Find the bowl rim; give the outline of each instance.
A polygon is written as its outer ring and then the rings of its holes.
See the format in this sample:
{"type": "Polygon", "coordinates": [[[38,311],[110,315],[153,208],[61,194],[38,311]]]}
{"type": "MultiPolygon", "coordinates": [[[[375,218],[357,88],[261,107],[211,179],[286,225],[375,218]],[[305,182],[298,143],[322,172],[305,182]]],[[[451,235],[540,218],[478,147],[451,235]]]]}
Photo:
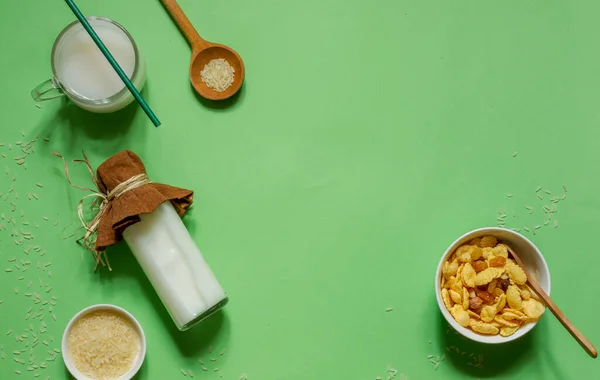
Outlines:
{"type": "Polygon", "coordinates": [[[459,246],[477,237],[489,235],[497,237],[496,233],[500,232],[511,235],[522,240],[525,244],[529,245],[539,258],[542,264],[539,268],[540,273],[545,273],[548,279],[548,286],[545,287],[540,284],[549,296],[551,289],[551,278],[548,266],[543,255],[536,245],[532,242],[527,237],[509,229],[497,227],[482,227],[467,232],[463,234],[451,243],[447,248],[439,261],[435,275],[435,289],[438,306],[442,314],[450,326],[461,335],[473,341],[488,344],[504,344],[518,339],[530,332],[537,324],[543,315],[536,321],[530,323],[513,335],[499,339],[489,339],[496,338],[500,335],[489,336],[481,335],[461,326],[456,322],[447,309],[441,297],[441,278],[443,265],[449,255],[459,246]]]}
{"type": "Polygon", "coordinates": [[[68,336],[75,322],[84,316],[93,312],[101,310],[109,310],[117,313],[127,318],[137,330],[140,337],[140,351],[135,363],[131,369],[116,379],[114,380],[129,380],[134,377],[141,367],[144,361],[146,353],[146,338],[142,327],[138,320],[129,312],[123,308],[112,304],[94,304],[83,309],[74,315],[67,325],[64,331],[61,344],[63,361],[69,372],[76,380],[94,380],[77,370],[70,357],[68,343],[68,336]]]}

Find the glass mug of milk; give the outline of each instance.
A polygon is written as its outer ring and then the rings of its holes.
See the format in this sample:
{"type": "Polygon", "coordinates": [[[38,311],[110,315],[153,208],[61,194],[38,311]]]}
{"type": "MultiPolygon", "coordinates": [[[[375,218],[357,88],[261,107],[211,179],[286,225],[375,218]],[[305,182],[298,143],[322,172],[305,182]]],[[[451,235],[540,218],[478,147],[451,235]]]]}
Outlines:
{"type": "MultiPolygon", "coordinates": [[[[58,36],[53,46],[51,57],[53,77],[36,87],[31,93],[34,101],[43,101],[65,96],[78,106],[86,110],[97,113],[105,113],[117,111],[129,105],[135,98],[78,20],[67,26],[58,36]]],[[[130,34],[119,24],[109,19],[101,17],[87,17],[87,20],[137,89],[141,91],[145,83],[146,76],[144,59],[130,34]]]]}

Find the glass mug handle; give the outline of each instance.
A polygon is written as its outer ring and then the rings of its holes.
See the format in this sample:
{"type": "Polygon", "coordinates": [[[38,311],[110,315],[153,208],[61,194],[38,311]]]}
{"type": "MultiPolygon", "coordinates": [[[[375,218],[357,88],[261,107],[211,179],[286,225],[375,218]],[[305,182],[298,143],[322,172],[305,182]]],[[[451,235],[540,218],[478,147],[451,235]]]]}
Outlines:
{"type": "Polygon", "coordinates": [[[57,80],[53,77],[35,87],[31,92],[31,96],[36,102],[49,100],[64,96],[64,93],[59,84],[57,80]]]}

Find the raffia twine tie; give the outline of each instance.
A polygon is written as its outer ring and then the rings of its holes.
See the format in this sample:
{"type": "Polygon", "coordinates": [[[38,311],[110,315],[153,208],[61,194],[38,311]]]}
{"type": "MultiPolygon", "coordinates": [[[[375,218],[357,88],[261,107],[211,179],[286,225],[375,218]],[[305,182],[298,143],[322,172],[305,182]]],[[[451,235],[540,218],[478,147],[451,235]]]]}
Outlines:
{"type": "Polygon", "coordinates": [[[117,185],[114,189],[107,193],[102,192],[97,178],[93,170],[85,153],[82,151],[84,159],[74,159],[73,162],[77,162],[84,163],[90,173],[92,180],[96,186],[97,190],[73,184],[69,175],[67,162],[65,158],[57,152],[52,153],[63,160],[65,175],[68,182],[71,186],[91,193],[81,198],[78,203],[78,216],[82,226],[68,237],[74,236],[81,228],[86,230],[84,236],[78,239],[85,248],[91,251],[96,262],[94,269],[95,271],[99,264],[103,266],[107,266],[109,270],[112,270],[105,251],[98,251],[95,249],[97,232],[100,221],[107,210],[110,206],[110,202],[115,199],[130,191],[145,185],[152,183],[146,174],[138,174],[117,185]],[[88,198],[95,198],[92,204],[92,209],[99,209],[94,217],[91,221],[86,221],[83,211],[83,203],[88,198]]]}

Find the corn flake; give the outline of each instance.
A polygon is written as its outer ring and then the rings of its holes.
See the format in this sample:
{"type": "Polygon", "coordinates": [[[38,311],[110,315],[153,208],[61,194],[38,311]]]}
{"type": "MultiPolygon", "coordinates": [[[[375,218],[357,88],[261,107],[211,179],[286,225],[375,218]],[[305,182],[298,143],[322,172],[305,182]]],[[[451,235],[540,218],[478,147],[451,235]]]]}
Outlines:
{"type": "Polygon", "coordinates": [[[450,289],[455,291],[456,292],[460,294],[462,293],[462,287],[463,289],[462,283],[463,282],[457,279],[451,286],[450,289]]]}
{"type": "Polygon", "coordinates": [[[461,294],[455,291],[455,290],[451,290],[449,291],[450,297],[454,303],[462,305],[462,303],[461,294]]]}
{"type": "Polygon", "coordinates": [[[465,263],[462,272],[462,278],[463,282],[466,286],[471,288],[475,287],[475,284],[476,274],[474,269],[470,263],[465,263]]]}
{"type": "Polygon", "coordinates": [[[469,250],[471,258],[471,261],[474,261],[482,257],[483,252],[481,247],[471,245],[469,250]]]}
{"type": "Polygon", "coordinates": [[[458,279],[462,279],[462,272],[464,268],[464,263],[463,263],[461,264],[460,264],[457,270],[456,278],[458,279]]]}
{"type": "Polygon", "coordinates": [[[496,246],[498,242],[497,243],[497,238],[493,236],[484,236],[481,240],[481,241],[480,245],[483,247],[488,247],[492,248],[496,246]]]}
{"type": "Polygon", "coordinates": [[[455,305],[454,305],[450,311],[455,320],[463,327],[465,327],[469,326],[470,322],[470,318],[468,313],[463,309],[461,305],[457,304],[455,305]]]}
{"type": "Polygon", "coordinates": [[[480,320],[481,319],[480,315],[476,313],[471,310],[467,310],[467,312],[471,318],[473,318],[477,320],[480,320]]]}
{"type": "Polygon", "coordinates": [[[476,332],[487,335],[497,335],[499,331],[499,328],[491,324],[482,322],[472,322],[470,325],[472,329],[476,332]]]}
{"type": "Polygon", "coordinates": [[[503,312],[513,313],[514,314],[521,317],[526,317],[526,316],[522,311],[516,310],[509,308],[504,308],[503,312]]]}
{"type": "Polygon", "coordinates": [[[452,285],[454,285],[457,280],[456,281],[456,277],[452,276],[447,280],[443,286],[443,287],[447,289],[451,289],[452,285]]]}
{"type": "Polygon", "coordinates": [[[538,301],[534,299],[529,299],[531,300],[523,301],[523,311],[526,316],[532,319],[536,319],[540,318],[543,313],[545,309],[544,305],[538,301]]]}
{"type": "Polygon", "coordinates": [[[494,318],[497,312],[496,307],[487,305],[482,308],[480,315],[482,321],[488,323],[494,320],[494,318]]]}
{"type": "Polygon", "coordinates": [[[487,260],[492,252],[492,248],[488,247],[484,247],[482,250],[482,257],[487,260]]]}
{"type": "Polygon", "coordinates": [[[508,252],[507,248],[503,244],[499,244],[492,249],[492,253],[493,253],[495,257],[503,257],[506,259],[508,259],[508,252]]]}
{"type": "Polygon", "coordinates": [[[456,275],[458,270],[458,262],[456,261],[451,262],[453,263],[445,262],[443,270],[444,277],[447,279],[451,277],[456,275]]]}
{"type": "Polygon", "coordinates": [[[503,325],[494,320],[495,321],[490,322],[491,325],[499,329],[502,327],[503,327],[503,325]]]}
{"type": "Polygon", "coordinates": [[[528,317],[524,315],[520,315],[513,312],[509,312],[505,311],[507,309],[503,310],[502,317],[506,320],[515,321],[519,321],[523,322],[528,320],[529,319],[528,317]]]}
{"type": "MultiPolygon", "coordinates": [[[[506,305],[506,299],[507,299],[505,294],[501,294],[499,297],[497,302],[495,306],[496,308],[496,312],[500,312],[506,305]]],[[[500,290],[502,289],[496,288],[500,290]]]]}
{"type": "Polygon", "coordinates": [[[525,273],[521,267],[515,264],[507,264],[506,269],[509,278],[515,283],[519,285],[523,285],[527,282],[527,278],[525,273]]]}
{"type": "Polygon", "coordinates": [[[513,334],[519,329],[520,325],[513,327],[505,326],[501,328],[500,329],[500,335],[504,337],[507,337],[513,334]]]}
{"type": "Polygon", "coordinates": [[[442,296],[442,299],[447,309],[451,309],[452,305],[449,294],[448,290],[444,288],[441,292],[442,296]]]}
{"type": "Polygon", "coordinates": [[[511,309],[517,310],[521,310],[523,307],[521,295],[518,288],[514,285],[510,285],[508,288],[506,293],[508,305],[509,305],[511,309]]]}
{"type": "Polygon", "coordinates": [[[520,326],[520,323],[513,321],[511,321],[507,320],[500,315],[496,315],[493,320],[504,326],[512,327],[516,327],[520,326]]]}
{"type": "Polygon", "coordinates": [[[458,261],[463,263],[470,262],[471,260],[471,253],[470,255],[471,246],[467,245],[462,245],[464,246],[461,246],[457,249],[456,254],[458,261]]]}
{"type": "Polygon", "coordinates": [[[486,285],[496,278],[500,277],[502,273],[496,268],[488,268],[476,274],[474,282],[475,286],[479,286],[486,285]]]}

